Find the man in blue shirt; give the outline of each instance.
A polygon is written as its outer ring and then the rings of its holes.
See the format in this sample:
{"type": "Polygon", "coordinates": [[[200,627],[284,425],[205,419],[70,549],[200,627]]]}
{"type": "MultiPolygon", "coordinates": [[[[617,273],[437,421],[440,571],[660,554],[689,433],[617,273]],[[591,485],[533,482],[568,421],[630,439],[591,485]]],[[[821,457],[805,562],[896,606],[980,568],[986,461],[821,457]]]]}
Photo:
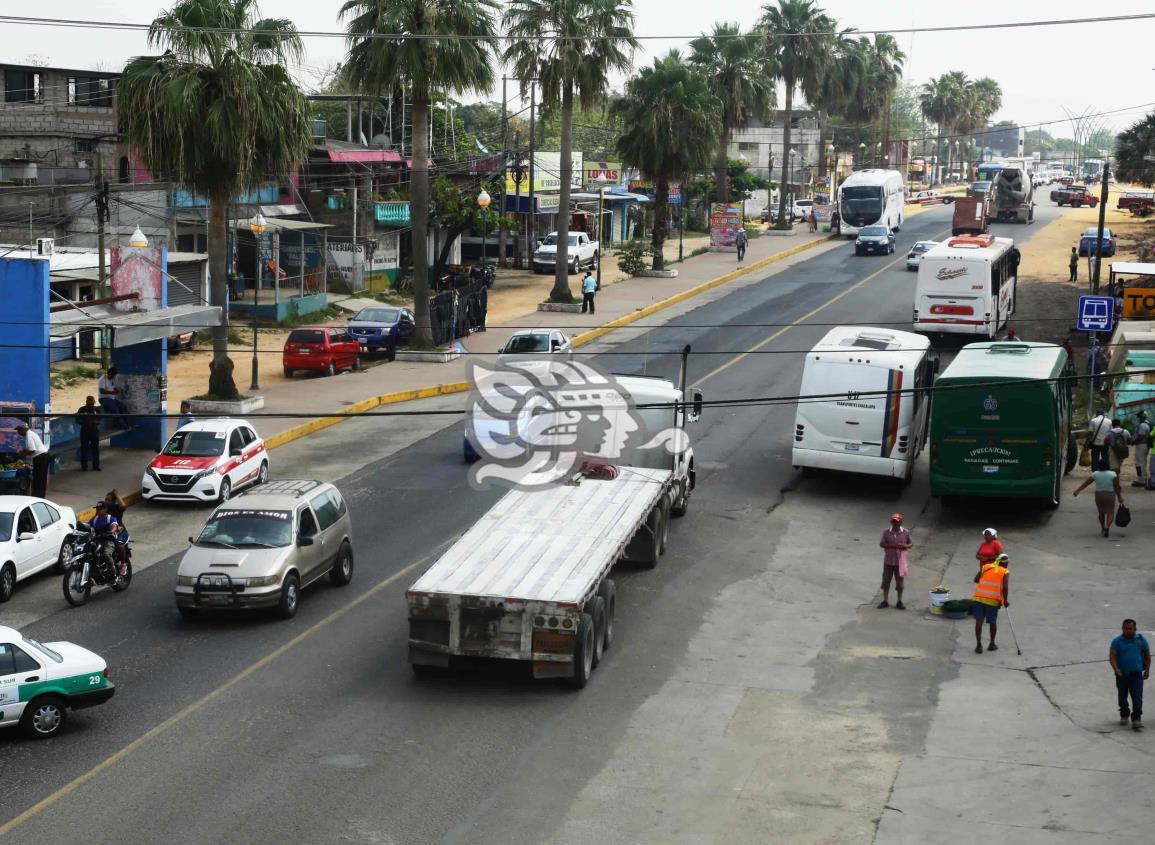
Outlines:
{"type": "Polygon", "coordinates": [[[582,314],[587,313],[587,305],[588,307],[588,313],[593,314],[595,310],[594,300],[597,289],[597,281],[591,272],[588,270],[582,281],[582,291],[583,295],[582,310],[582,314]]]}
{"type": "Polygon", "coordinates": [[[1142,634],[1136,634],[1136,621],[1128,618],[1122,622],[1122,634],[1112,640],[1109,653],[1109,661],[1115,674],[1121,725],[1126,725],[1129,717],[1133,730],[1142,731],[1142,706],[1143,682],[1149,677],[1151,657],[1148,642],[1142,634]],[[1127,704],[1130,695],[1130,708],[1127,704]]]}

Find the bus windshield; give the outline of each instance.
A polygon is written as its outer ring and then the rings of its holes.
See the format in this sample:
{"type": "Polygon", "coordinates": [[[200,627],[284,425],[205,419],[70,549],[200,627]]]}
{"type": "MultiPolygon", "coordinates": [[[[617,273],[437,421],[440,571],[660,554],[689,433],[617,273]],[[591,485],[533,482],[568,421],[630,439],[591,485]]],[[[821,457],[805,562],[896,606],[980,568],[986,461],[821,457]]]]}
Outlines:
{"type": "Polygon", "coordinates": [[[852,186],[842,188],[840,210],[843,219],[848,225],[858,227],[876,222],[881,218],[884,208],[883,188],[879,186],[852,186]]]}

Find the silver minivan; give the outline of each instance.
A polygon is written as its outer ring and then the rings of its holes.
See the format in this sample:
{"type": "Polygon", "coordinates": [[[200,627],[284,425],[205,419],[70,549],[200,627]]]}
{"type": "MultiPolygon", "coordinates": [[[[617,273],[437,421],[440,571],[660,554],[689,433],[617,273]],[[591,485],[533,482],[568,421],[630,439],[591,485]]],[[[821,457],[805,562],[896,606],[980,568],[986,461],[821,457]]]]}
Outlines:
{"type": "Polygon", "coordinates": [[[179,564],[175,594],[178,610],[185,618],[197,615],[202,609],[272,607],[283,618],[291,618],[297,611],[300,589],[326,575],[335,586],[348,585],[353,575],[353,559],[351,522],[346,502],[333,484],[309,480],[283,480],[270,482],[234,498],[217,508],[207,521],[198,538],[189,537],[190,546],[179,564]]]}

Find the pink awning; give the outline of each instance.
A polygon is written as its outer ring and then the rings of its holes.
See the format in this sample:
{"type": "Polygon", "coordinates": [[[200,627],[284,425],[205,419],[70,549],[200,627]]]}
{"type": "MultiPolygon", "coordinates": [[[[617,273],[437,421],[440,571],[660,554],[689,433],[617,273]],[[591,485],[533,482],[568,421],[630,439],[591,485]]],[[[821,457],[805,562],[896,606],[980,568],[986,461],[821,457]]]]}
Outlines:
{"type": "Polygon", "coordinates": [[[401,157],[400,152],[384,150],[329,150],[328,154],[331,161],[338,163],[361,163],[365,164],[380,163],[401,163],[401,157]]]}
{"type": "MultiPolygon", "coordinates": [[[[413,168],[413,159],[407,159],[406,164],[409,169],[413,168]]],[[[433,167],[434,163],[432,159],[427,160],[427,167],[433,167]]]]}

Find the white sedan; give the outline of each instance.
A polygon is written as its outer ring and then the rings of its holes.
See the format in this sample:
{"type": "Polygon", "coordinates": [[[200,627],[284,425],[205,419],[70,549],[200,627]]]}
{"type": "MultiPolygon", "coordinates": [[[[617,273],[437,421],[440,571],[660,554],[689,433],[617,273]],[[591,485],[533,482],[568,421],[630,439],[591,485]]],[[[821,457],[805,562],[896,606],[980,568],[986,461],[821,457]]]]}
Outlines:
{"type": "Polygon", "coordinates": [[[913,245],[908,253],[906,264],[907,270],[913,271],[917,270],[924,254],[939,244],[935,241],[918,241],[913,245]]]}
{"type": "Polygon", "coordinates": [[[559,330],[541,329],[528,329],[515,332],[498,353],[499,363],[503,358],[552,354],[567,354],[572,353],[573,346],[570,338],[559,330]]]}
{"type": "Polygon", "coordinates": [[[76,516],[72,509],[43,499],[27,496],[9,495],[0,497],[0,604],[10,599],[17,583],[39,572],[62,563],[70,554],[69,538],[76,525],[76,516]]]}
{"type": "Polygon", "coordinates": [[[269,474],[269,459],[265,443],[250,424],[243,420],[224,418],[189,423],[178,430],[146,469],[142,481],[142,493],[146,500],[194,501],[224,503],[236,491],[247,485],[265,483],[269,474]]]}

